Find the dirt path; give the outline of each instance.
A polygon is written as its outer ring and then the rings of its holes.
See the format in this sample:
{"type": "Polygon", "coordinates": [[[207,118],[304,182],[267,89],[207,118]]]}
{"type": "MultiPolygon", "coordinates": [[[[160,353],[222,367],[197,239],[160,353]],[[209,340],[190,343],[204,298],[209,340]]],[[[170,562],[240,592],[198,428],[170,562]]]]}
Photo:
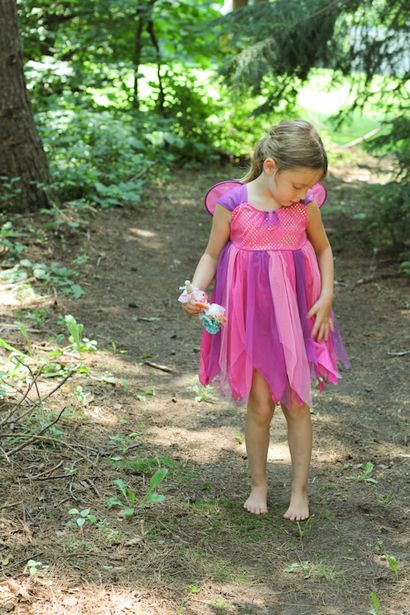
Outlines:
{"type": "MultiPolygon", "coordinates": [[[[77,302],[65,300],[60,307],[85,325],[85,333],[98,341],[98,351],[87,360],[92,370],[115,378],[115,385],[75,377],[58,401],[66,404],[79,384],[92,400],[60,425],[66,439],[99,449],[99,458],[87,461],[64,449],[42,450],[43,468],[37,469],[39,451],[29,450],[12,464],[3,463],[7,507],[0,511],[0,544],[6,584],[0,585],[0,613],[145,614],[366,615],[372,608],[371,592],[378,594],[381,615],[404,615],[410,613],[409,591],[406,582],[406,528],[408,472],[407,424],[409,357],[391,354],[410,350],[408,285],[405,278],[380,276],[397,271],[394,262],[372,263],[370,249],[358,244],[358,237],[350,232],[352,219],[337,206],[324,212],[336,259],[336,310],[352,364],[339,387],[315,398],[311,500],[313,517],[299,526],[282,521],[289,490],[290,466],[284,421],[278,412],[274,420],[269,456],[270,514],[258,519],[241,511],[248,486],[243,430],[244,410],[209,396],[196,402],[195,377],[198,361],[199,326],[176,307],[177,288],[192,271],[206,242],[210,222],[199,203],[201,195],[219,176],[211,170],[206,174],[179,171],[170,183],[150,187],[139,209],[102,211],[91,225],[89,237],[78,245],[91,259],[84,283],[86,296],[77,302]],[[124,480],[140,501],[157,466],[167,467],[170,472],[158,490],[167,496],[165,503],[137,511],[129,522],[118,515],[118,507],[107,509],[106,499],[117,494],[113,480],[124,480]],[[31,476],[56,464],[63,457],[66,464],[76,461],[76,476],[60,480],[32,481],[31,476]],[[82,530],[74,526],[67,511],[74,506],[94,513],[100,524],[86,523],[82,530]],[[37,575],[30,579],[24,569],[28,557],[42,562],[37,575]],[[171,374],[146,365],[144,359],[172,368],[171,374]],[[398,574],[394,573],[392,555],[398,561],[398,574]],[[371,274],[373,282],[357,283],[371,274]],[[11,588],[12,579],[21,589],[11,588]]],[[[345,184],[333,179],[334,195],[356,195],[357,183],[345,184]]]]}

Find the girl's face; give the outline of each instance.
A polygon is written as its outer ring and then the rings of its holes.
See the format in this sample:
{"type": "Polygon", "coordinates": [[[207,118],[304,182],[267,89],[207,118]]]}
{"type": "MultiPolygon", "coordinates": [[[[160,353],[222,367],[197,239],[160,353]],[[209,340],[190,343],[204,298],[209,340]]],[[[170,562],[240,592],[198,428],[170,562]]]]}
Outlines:
{"type": "Polygon", "coordinates": [[[308,190],[322,179],[323,173],[321,170],[304,167],[297,167],[287,170],[277,171],[275,162],[272,160],[273,166],[269,165],[265,172],[268,172],[269,182],[269,187],[275,200],[283,207],[288,207],[296,203],[305,198],[308,190]],[[269,166],[272,171],[269,172],[269,166]]]}

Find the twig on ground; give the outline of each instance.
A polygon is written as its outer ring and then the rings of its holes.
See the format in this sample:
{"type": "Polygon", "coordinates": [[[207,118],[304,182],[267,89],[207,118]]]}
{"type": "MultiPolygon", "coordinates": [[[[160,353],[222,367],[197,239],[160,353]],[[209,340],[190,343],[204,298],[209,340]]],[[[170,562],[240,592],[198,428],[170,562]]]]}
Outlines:
{"type": "Polygon", "coordinates": [[[373,282],[379,279],[400,278],[402,278],[404,274],[402,273],[381,273],[377,275],[374,275],[357,280],[353,285],[353,287],[373,282]]]}
{"type": "Polygon", "coordinates": [[[46,426],[36,434],[31,437],[28,441],[22,443],[10,451],[7,452],[9,456],[11,456],[20,450],[30,445],[37,438],[41,436],[51,427],[58,422],[64,412],[68,408],[65,406],[54,420],[46,426]]]}
{"type": "Polygon", "coordinates": [[[76,370],[74,369],[65,376],[62,381],[57,384],[44,398],[41,398],[37,384],[37,381],[42,371],[42,366],[35,377],[30,367],[21,362],[20,362],[23,366],[28,368],[33,379],[22,399],[10,411],[0,423],[0,427],[9,422],[10,419],[15,413],[25,400],[33,386],[35,386],[38,398],[38,400],[32,403],[28,410],[12,422],[19,422],[38,406],[43,407],[43,402],[56,392],[74,374],[76,370]]]}
{"type": "Polygon", "coordinates": [[[0,506],[0,510],[1,509],[13,508],[13,507],[18,505],[19,504],[18,500],[17,502],[13,502],[9,504],[5,504],[0,506]]]}
{"type": "Polygon", "coordinates": [[[58,509],[64,504],[71,499],[70,497],[66,497],[61,500],[57,502],[53,503],[53,507],[58,509]]]}
{"type": "MultiPolygon", "coordinates": [[[[29,371],[32,378],[32,382],[29,385],[25,393],[19,403],[14,406],[0,423],[0,427],[7,423],[26,399],[33,386],[35,387],[38,398],[23,415],[19,416],[15,422],[19,422],[25,416],[35,409],[36,406],[43,408],[43,402],[53,395],[58,389],[62,387],[69,378],[75,373],[76,369],[75,367],[43,398],[42,399],[37,383],[37,381],[42,372],[42,366],[36,375],[34,373],[30,366],[26,365],[24,362],[17,358],[18,362],[29,371]]],[[[40,435],[45,432],[43,430],[36,435],[40,435]]],[[[55,423],[51,423],[50,426],[54,424],[55,423]]]]}
{"type": "Polygon", "coordinates": [[[64,462],[61,460],[57,465],[52,468],[45,471],[32,477],[29,477],[33,480],[37,479],[43,476],[50,474],[61,466],[64,462]]]}
{"type": "Polygon", "coordinates": [[[101,497],[101,495],[99,491],[91,479],[87,478],[86,477],[85,481],[88,485],[89,484],[92,489],[98,497],[101,497]]]}
{"type": "Polygon", "coordinates": [[[141,442],[139,443],[138,443],[131,445],[127,447],[126,447],[127,449],[127,453],[130,449],[131,450],[138,447],[142,446],[143,443],[141,442]]]}
{"type": "Polygon", "coordinates": [[[34,384],[35,383],[31,382],[28,387],[26,392],[23,397],[19,402],[19,403],[14,406],[6,416],[0,423],[0,427],[2,426],[9,421],[9,420],[22,404],[25,400],[34,384]]]}
{"type": "MultiPolygon", "coordinates": [[[[21,329],[17,325],[5,323],[0,327],[0,331],[5,330],[19,330],[21,329]]],[[[47,333],[47,331],[45,330],[41,330],[29,328],[24,329],[29,333],[47,333]]]]}
{"type": "MultiPolygon", "coordinates": [[[[29,444],[37,440],[48,442],[54,442],[59,444],[73,451],[85,460],[94,464],[96,463],[88,457],[84,455],[77,450],[79,448],[84,448],[94,453],[98,452],[93,449],[84,445],[76,444],[78,445],[72,445],[60,439],[54,438],[47,436],[24,434],[5,434],[0,437],[7,438],[11,437],[15,438],[28,437],[32,440],[29,443],[29,444]]],[[[8,452],[8,454],[16,452],[14,448],[12,451],[8,452]]]]}
{"type": "MultiPolygon", "coordinates": [[[[82,448],[90,451],[95,454],[99,454],[99,451],[96,449],[85,445],[79,444],[74,444],[72,445],[62,440],[48,436],[39,435],[25,434],[13,433],[15,434],[1,434],[1,438],[22,438],[26,437],[29,438],[33,438],[41,440],[46,440],[51,442],[55,442],[63,445],[73,450],[77,451],[78,448],[82,448]]],[[[88,460],[90,459],[85,456],[82,457],[88,460]]]]}
{"type": "Polygon", "coordinates": [[[387,352],[387,355],[392,356],[401,357],[410,354],[410,350],[406,350],[408,351],[392,352],[387,352]]]}
{"type": "Polygon", "coordinates": [[[67,478],[71,478],[72,474],[70,473],[68,474],[62,474],[47,476],[43,476],[38,478],[26,477],[25,481],[26,480],[35,481],[43,481],[60,479],[67,478]]]}
{"type": "Polygon", "coordinates": [[[146,361],[143,362],[143,364],[159,370],[162,371],[169,373],[173,373],[176,371],[175,370],[167,366],[158,364],[154,362],[146,360],[146,361]]]}
{"type": "Polygon", "coordinates": [[[24,367],[28,370],[32,378],[32,381],[36,390],[38,401],[39,406],[43,409],[43,401],[41,397],[37,382],[37,380],[41,372],[41,369],[40,372],[36,375],[34,375],[34,373],[30,366],[25,364],[17,357],[16,356],[17,361],[24,367]]]}
{"type": "Polygon", "coordinates": [[[61,388],[69,378],[72,377],[76,370],[76,368],[75,368],[67,374],[59,384],[49,393],[43,398],[43,401],[47,400],[50,396],[54,394],[59,388],[61,388]]]}
{"type": "Polygon", "coordinates": [[[11,461],[8,456],[5,450],[1,447],[0,446],[0,451],[2,452],[6,459],[8,463],[11,463],[11,461]]]}

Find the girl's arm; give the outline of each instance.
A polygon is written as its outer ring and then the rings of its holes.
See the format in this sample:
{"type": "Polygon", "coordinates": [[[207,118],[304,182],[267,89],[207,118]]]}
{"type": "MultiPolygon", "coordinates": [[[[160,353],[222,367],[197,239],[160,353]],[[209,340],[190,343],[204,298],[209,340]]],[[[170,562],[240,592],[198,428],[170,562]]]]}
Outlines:
{"type": "MultiPolygon", "coordinates": [[[[229,239],[230,233],[230,228],[231,212],[218,204],[214,214],[212,227],[208,243],[204,253],[200,259],[197,266],[192,280],[192,284],[201,290],[206,290],[215,276],[219,255],[229,239]]],[[[181,305],[189,315],[195,315],[199,313],[200,309],[188,303],[181,305]]]]}
{"type": "Polygon", "coordinates": [[[330,332],[333,328],[333,323],[331,319],[331,309],[333,298],[334,270],[332,250],[322,222],[320,210],[317,204],[314,202],[308,205],[308,218],[307,235],[314,248],[317,258],[321,275],[321,293],[318,299],[311,308],[308,314],[309,319],[316,315],[315,323],[312,332],[313,337],[317,336],[318,341],[327,340],[330,332]]]}

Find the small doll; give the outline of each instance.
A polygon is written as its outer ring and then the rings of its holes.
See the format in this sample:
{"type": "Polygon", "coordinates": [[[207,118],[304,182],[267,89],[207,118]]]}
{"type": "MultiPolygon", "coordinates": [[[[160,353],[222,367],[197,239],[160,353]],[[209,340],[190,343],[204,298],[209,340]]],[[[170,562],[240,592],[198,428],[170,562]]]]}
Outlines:
{"type": "Polygon", "coordinates": [[[178,300],[179,302],[184,303],[193,302],[193,305],[201,309],[199,317],[205,330],[212,334],[216,334],[227,321],[225,314],[225,308],[215,303],[209,305],[206,293],[193,286],[189,280],[186,280],[184,286],[179,288],[183,291],[178,300]]]}

